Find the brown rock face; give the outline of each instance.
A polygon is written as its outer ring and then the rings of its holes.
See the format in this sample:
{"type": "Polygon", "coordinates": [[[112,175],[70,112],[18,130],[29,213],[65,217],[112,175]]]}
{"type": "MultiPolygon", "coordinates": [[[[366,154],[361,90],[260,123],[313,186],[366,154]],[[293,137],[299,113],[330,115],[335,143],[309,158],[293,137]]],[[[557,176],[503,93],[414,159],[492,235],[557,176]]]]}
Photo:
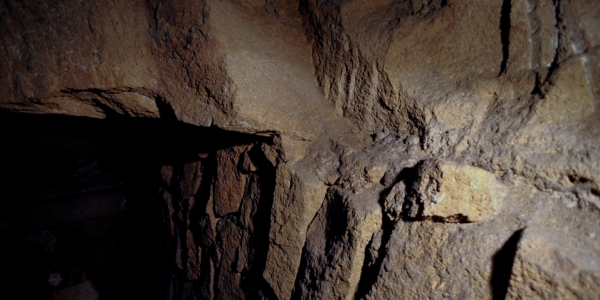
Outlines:
{"type": "Polygon", "coordinates": [[[216,156],[216,163],[217,167],[216,174],[216,180],[214,183],[214,199],[215,213],[218,218],[230,213],[238,211],[244,194],[247,181],[247,176],[237,169],[242,154],[246,150],[244,146],[231,148],[217,151],[216,156]]]}
{"type": "Polygon", "coordinates": [[[249,132],[284,132],[304,138],[313,136],[320,130],[318,124],[332,117],[332,109],[323,101],[314,80],[309,47],[303,35],[296,3],[270,3],[271,9],[262,8],[267,4],[247,2],[240,4],[218,1],[160,3],[140,1],[125,1],[109,5],[93,2],[82,3],[74,1],[57,5],[22,2],[2,3],[4,56],[1,105],[5,110],[25,112],[63,114],[102,118],[109,114],[139,117],[174,117],[190,124],[225,128],[249,132]]]}
{"type": "MultiPolygon", "coordinates": [[[[0,109],[5,120],[1,133],[8,145],[0,153],[13,176],[1,190],[0,237],[14,235],[19,225],[31,219],[31,232],[18,232],[26,237],[60,223],[60,218],[43,216],[45,211],[66,211],[67,203],[87,203],[95,212],[68,211],[69,221],[86,222],[116,208],[138,237],[128,242],[149,249],[135,264],[145,271],[149,288],[142,296],[159,299],[486,299],[522,298],[595,299],[599,293],[600,175],[600,2],[593,0],[370,0],[320,1],[314,0],[90,1],[46,2],[22,0],[0,2],[0,109]],[[19,139],[12,130],[38,119],[37,129],[64,130],[51,124],[56,117],[40,118],[25,114],[66,115],[65,127],[82,125],[73,119],[107,123],[129,120],[84,138],[84,128],[73,137],[19,139]],[[112,188],[126,191],[129,205],[94,196],[63,200],[73,193],[105,192],[112,188]],[[62,155],[36,155],[36,145],[66,147],[62,155]],[[97,147],[107,154],[97,161],[92,153],[97,147]],[[30,165],[47,169],[31,177],[30,165]],[[122,154],[136,163],[114,160],[122,154]],[[155,125],[134,127],[136,121],[155,125]],[[82,160],[71,164],[69,155],[82,160]],[[112,180],[123,174],[127,180],[112,180]]],[[[68,283],[55,279],[40,284],[57,297],[116,297],[114,291],[128,285],[103,279],[89,267],[90,277],[68,283]]],[[[134,298],[137,283],[122,298],[134,298]]]]}

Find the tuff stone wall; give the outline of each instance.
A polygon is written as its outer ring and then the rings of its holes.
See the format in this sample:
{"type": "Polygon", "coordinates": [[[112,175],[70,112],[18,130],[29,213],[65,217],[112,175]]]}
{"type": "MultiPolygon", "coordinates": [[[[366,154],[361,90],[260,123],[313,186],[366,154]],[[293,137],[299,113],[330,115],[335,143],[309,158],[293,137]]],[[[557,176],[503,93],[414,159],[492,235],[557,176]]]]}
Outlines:
{"type": "MultiPolygon", "coordinates": [[[[160,2],[138,1],[38,3],[34,1],[4,1],[0,6],[0,29],[3,51],[0,57],[0,109],[10,113],[59,114],[92,118],[155,118],[249,134],[252,138],[228,135],[229,142],[198,149],[184,161],[165,162],[153,171],[160,180],[154,192],[165,230],[160,237],[166,268],[159,299],[282,299],[327,298],[406,299],[594,298],[600,291],[599,242],[600,184],[600,62],[600,2],[592,0],[351,0],[347,1],[285,0],[221,0],[160,2]]],[[[202,140],[202,136],[178,136],[184,140],[202,140]]]]}

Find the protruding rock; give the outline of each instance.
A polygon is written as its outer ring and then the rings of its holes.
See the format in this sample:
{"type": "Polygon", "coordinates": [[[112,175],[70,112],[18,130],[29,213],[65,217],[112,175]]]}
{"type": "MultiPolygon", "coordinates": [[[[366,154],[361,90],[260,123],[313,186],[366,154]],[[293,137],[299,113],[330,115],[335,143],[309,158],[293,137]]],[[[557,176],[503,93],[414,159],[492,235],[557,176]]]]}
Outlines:
{"type": "Polygon", "coordinates": [[[408,215],[413,218],[426,218],[448,222],[476,222],[490,219],[499,212],[504,195],[501,186],[496,180],[494,175],[482,169],[469,166],[461,166],[454,163],[441,160],[434,159],[423,161],[418,167],[418,174],[407,199],[413,204],[408,215]]]}
{"type": "Polygon", "coordinates": [[[387,215],[391,220],[395,221],[401,216],[403,208],[402,206],[404,202],[406,195],[406,184],[402,181],[392,187],[390,191],[386,197],[384,203],[385,207],[385,211],[387,215]]]}
{"type": "Polygon", "coordinates": [[[365,168],[365,171],[366,177],[369,182],[373,182],[373,183],[381,181],[385,174],[386,170],[383,166],[378,165],[375,165],[365,168]]]}

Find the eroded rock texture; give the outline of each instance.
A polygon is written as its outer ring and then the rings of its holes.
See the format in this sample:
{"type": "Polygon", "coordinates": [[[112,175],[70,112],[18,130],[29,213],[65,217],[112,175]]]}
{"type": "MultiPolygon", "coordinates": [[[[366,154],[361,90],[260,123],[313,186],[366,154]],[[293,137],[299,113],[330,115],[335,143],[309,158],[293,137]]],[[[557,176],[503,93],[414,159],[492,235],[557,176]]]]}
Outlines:
{"type": "Polygon", "coordinates": [[[345,1],[289,0],[119,1],[69,1],[40,3],[26,0],[1,2],[0,109],[10,113],[59,114],[92,118],[156,118],[250,135],[223,134],[221,139],[204,140],[201,133],[177,138],[204,143],[182,159],[161,160],[151,172],[160,179],[151,193],[161,216],[160,246],[164,255],[164,271],[154,294],[160,299],[492,299],[516,298],[595,299],[600,292],[598,259],[600,227],[597,221],[600,210],[600,2],[593,0],[353,0],[345,1]]]}

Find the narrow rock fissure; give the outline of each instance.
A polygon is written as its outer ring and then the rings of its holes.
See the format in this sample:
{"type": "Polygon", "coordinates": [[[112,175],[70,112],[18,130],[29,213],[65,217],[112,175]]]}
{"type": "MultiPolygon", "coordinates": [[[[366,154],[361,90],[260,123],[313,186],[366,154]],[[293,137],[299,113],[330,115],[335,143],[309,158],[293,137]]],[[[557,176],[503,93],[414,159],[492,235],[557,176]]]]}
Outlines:
{"type": "MultiPolygon", "coordinates": [[[[297,270],[295,270],[295,275],[294,284],[291,295],[290,299],[294,300],[298,300],[302,299],[302,291],[303,287],[307,289],[315,289],[317,288],[315,280],[308,282],[308,286],[302,286],[305,284],[303,274],[307,270],[308,264],[308,258],[307,253],[308,243],[308,239],[306,239],[302,248],[301,255],[300,263],[297,270]]],[[[314,215],[307,228],[311,228],[317,219],[318,217],[318,213],[314,215]]],[[[323,210],[327,204],[327,201],[323,200],[319,208],[319,211],[323,210]]]]}
{"type": "Polygon", "coordinates": [[[277,299],[275,293],[269,284],[263,278],[262,273],[265,269],[269,245],[269,235],[270,229],[271,209],[273,204],[275,185],[275,169],[261,151],[256,146],[249,152],[255,159],[256,166],[260,171],[259,179],[260,193],[259,200],[253,220],[254,231],[251,244],[254,246],[254,253],[252,259],[253,263],[249,271],[246,279],[242,282],[242,286],[245,290],[247,299],[277,299]]]}
{"type": "Polygon", "coordinates": [[[511,18],[510,16],[511,12],[511,0],[503,0],[501,9],[500,24],[499,28],[501,37],[502,49],[503,58],[501,63],[499,76],[506,72],[507,64],[509,58],[510,40],[511,18]]]}
{"type": "Polygon", "coordinates": [[[504,300],[506,297],[510,281],[513,264],[514,262],[518,244],[525,229],[524,228],[517,231],[508,239],[500,250],[493,256],[492,263],[492,273],[490,281],[490,284],[492,292],[493,300],[504,300]]]}
{"type": "MultiPolygon", "coordinates": [[[[302,249],[301,260],[299,266],[297,271],[296,269],[296,277],[294,283],[294,287],[292,291],[291,300],[298,300],[302,299],[302,295],[301,291],[303,282],[302,281],[303,277],[301,272],[307,269],[308,262],[307,261],[307,257],[305,254],[307,251],[307,247],[306,242],[302,249]]],[[[309,282],[309,286],[305,288],[316,288],[316,284],[313,282],[309,282]]]]}
{"type": "Polygon", "coordinates": [[[552,0],[555,8],[555,16],[557,33],[556,38],[557,39],[556,43],[556,47],[554,57],[544,82],[548,82],[558,67],[560,58],[562,43],[563,27],[563,22],[561,14],[561,0],[552,0]]]}
{"type": "MultiPolygon", "coordinates": [[[[380,197],[378,202],[381,206],[383,219],[382,220],[380,247],[376,251],[376,255],[372,255],[370,251],[364,251],[367,254],[361,271],[361,275],[355,295],[355,299],[364,299],[377,280],[378,274],[380,274],[385,256],[387,252],[387,247],[393,232],[397,227],[401,227],[401,222],[412,221],[408,214],[410,208],[407,200],[402,202],[402,210],[395,221],[391,219],[386,211],[386,200],[394,186],[402,181],[412,181],[416,175],[416,168],[404,168],[396,177],[390,186],[381,192],[380,197]]],[[[367,247],[367,249],[372,247],[374,236],[367,247]]],[[[401,191],[405,193],[407,191],[401,191]]]]}
{"type": "MultiPolygon", "coordinates": [[[[361,272],[361,276],[357,288],[354,299],[365,299],[367,295],[375,283],[382,269],[383,262],[387,251],[387,246],[390,240],[393,231],[397,225],[387,217],[383,217],[382,230],[381,244],[377,250],[375,256],[369,255],[366,256],[361,272]]],[[[366,248],[368,249],[373,246],[373,238],[366,248]]],[[[365,251],[365,253],[369,253],[369,251],[365,251]]]]}
{"type": "Polygon", "coordinates": [[[536,72],[535,81],[535,85],[533,90],[530,94],[539,96],[540,98],[544,98],[547,92],[553,76],[559,66],[561,58],[562,46],[563,40],[562,42],[563,28],[563,22],[561,14],[561,4],[560,0],[552,0],[554,7],[554,17],[556,24],[556,46],[553,58],[551,63],[549,67],[545,70],[536,72]]]}

